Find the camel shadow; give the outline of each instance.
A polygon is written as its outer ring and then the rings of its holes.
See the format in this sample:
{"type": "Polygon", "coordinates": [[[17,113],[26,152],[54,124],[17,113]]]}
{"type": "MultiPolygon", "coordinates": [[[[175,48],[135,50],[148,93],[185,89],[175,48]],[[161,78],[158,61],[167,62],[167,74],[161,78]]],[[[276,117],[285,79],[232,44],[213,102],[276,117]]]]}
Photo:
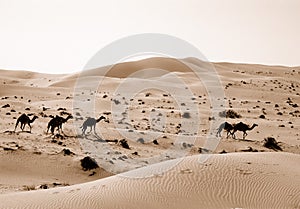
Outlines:
{"type": "Polygon", "coordinates": [[[3,133],[11,135],[17,133],[14,131],[7,130],[3,132],[3,133]]]}
{"type": "Polygon", "coordinates": [[[105,143],[106,141],[100,137],[97,133],[93,133],[95,134],[83,135],[78,135],[79,138],[83,138],[90,141],[94,142],[98,142],[105,143]]]}
{"type": "Polygon", "coordinates": [[[46,137],[43,138],[50,138],[54,139],[57,138],[62,139],[71,138],[75,137],[73,138],[77,138],[80,136],[74,136],[65,134],[64,132],[60,133],[53,134],[49,134],[45,131],[44,130],[44,134],[46,134],[46,137]]]}
{"type": "Polygon", "coordinates": [[[233,140],[238,141],[241,142],[239,141],[244,142],[256,142],[256,140],[246,139],[238,138],[240,139],[235,139],[233,140]]]}
{"type": "MultiPolygon", "coordinates": [[[[90,141],[95,142],[103,143],[107,143],[111,142],[117,144],[119,141],[117,139],[113,140],[104,139],[100,137],[97,133],[93,133],[95,134],[92,134],[93,138],[89,137],[86,135],[80,135],[80,138],[83,138],[90,141]]],[[[90,134],[89,136],[91,136],[90,134]]]]}
{"type": "Polygon", "coordinates": [[[94,135],[96,138],[98,142],[105,142],[107,141],[102,138],[95,132],[94,135]]]}
{"type": "Polygon", "coordinates": [[[2,133],[4,133],[11,134],[9,135],[15,134],[19,135],[21,133],[28,133],[32,134],[32,132],[30,131],[13,131],[7,130],[2,133]]]}

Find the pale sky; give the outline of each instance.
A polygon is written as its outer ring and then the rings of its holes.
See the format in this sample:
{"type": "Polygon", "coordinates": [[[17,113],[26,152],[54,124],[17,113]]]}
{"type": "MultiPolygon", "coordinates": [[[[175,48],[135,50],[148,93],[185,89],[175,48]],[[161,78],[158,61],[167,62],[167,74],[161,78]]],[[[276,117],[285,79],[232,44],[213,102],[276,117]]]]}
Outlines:
{"type": "Polygon", "coordinates": [[[118,39],[134,34],[145,33],[165,33],[187,41],[199,49],[209,61],[222,62],[255,63],[273,65],[300,66],[300,0],[104,0],[0,0],[0,69],[26,70],[50,73],[68,73],[82,70],[85,65],[93,55],[103,47],[118,39]]]}

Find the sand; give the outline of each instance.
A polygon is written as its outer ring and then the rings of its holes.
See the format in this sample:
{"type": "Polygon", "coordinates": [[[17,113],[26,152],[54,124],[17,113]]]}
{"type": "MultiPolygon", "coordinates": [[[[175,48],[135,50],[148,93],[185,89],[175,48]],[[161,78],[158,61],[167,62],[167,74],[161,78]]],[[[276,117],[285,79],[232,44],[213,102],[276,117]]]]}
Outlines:
{"type": "MultiPolygon", "coordinates": [[[[212,107],[214,103],[206,87],[211,83],[211,77],[205,72],[201,72],[202,83],[194,72],[177,60],[166,58],[151,58],[146,60],[117,64],[107,74],[103,73],[109,66],[69,75],[59,75],[43,74],[26,71],[13,71],[1,70],[0,81],[0,208],[248,208],[300,208],[300,183],[299,178],[300,130],[300,97],[299,92],[300,67],[271,66],[225,63],[213,63],[223,90],[222,101],[225,105],[219,109],[232,110],[242,116],[238,118],[213,118],[212,107]],[[216,128],[225,120],[233,124],[240,122],[259,125],[249,132],[244,140],[241,132],[236,132],[236,139],[226,138],[226,134],[222,132],[222,137],[216,137],[216,128]],[[63,134],[57,136],[47,133],[47,125],[52,116],[60,115],[65,118],[71,113],[74,117],[63,124],[63,134]],[[88,116],[99,118],[100,114],[107,118],[96,124],[96,133],[89,133],[82,135],[80,127],[88,116]],[[23,113],[39,116],[32,124],[32,132],[27,125],[22,132],[19,126],[14,133],[14,128],[17,118],[23,113]],[[97,159],[100,168],[84,171],[79,161],[87,155],[97,159]],[[264,140],[268,137],[274,137],[282,150],[274,150],[264,146],[264,140]],[[130,149],[123,148],[120,144],[112,141],[126,139],[130,149]],[[157,88],[145,88],[155,84],[157,88]]],[[[188,58],[180,61],[199,70],[210,65],[194,58],[188,58]]]]}
{"type": "Polygon", "coordinates": [[[299,208],[300,183],[299,172],[299,155],[287,153],[232,153],[224,155],[213,155],[203,164],[198,162],[200,156],[194,156],[176,160],[177,165],[165,173],[160,173],[160,168],[165,166],[171,162],[163,162],[158,165],[150,166],[92,182],[61,188],[52,189],[41,191],[24,192],[15,194],[6,194],[0,196],[1,208],[122,208],[241,208],[299,208]],[[146,174],[145,178],[135,178],[137,172],[139,176],[146,174]],[[149,169],[154,174],[149,176],[149,169]]]}

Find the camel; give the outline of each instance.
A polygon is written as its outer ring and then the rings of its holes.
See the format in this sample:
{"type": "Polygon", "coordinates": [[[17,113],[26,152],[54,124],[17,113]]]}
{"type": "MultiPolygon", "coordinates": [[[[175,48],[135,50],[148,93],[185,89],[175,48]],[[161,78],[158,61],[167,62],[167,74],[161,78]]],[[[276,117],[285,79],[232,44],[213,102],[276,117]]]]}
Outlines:
{"type": "Polygon", "coordinates": [[[234,126],[232,134],[235,140],[236,137],[235,134],[236,131],[242,131],[243,133],[243,139],[245,139],[245,138],[248,134],[247,135],[246,131],[250,131],[251,130],[257,126],[258,126],[257,124],[253,124],[251,127],[248,125],[241,122],[235,125],[234,126]]]}
{"type": "Polygon", "coordinates": [[[15,131],[14,129],[15,132],[18,125],[20,121],[21,124],[20,127],[23,132],[24,129],[26,124],[30,127],[30,131],[29,131],[30,133],[32,128],[30,124],[34,122],[38,117],[39,116],[34,116],[31,120],[26,114],[22,114],[17,120],[15,127],[15,131]]]}
{"type": "Polygon", "coordinates": [[[95,130],[96,123],[100,122],[103,118],[104,120],[107,119],[103,116],[101,116],[97,119],[93,118],[90,118],[90,117],[86,119],[82,126],[79,128],[82,128],[82,135],[85,135],[85,130],[86,132],[87,127],[90,127],[90,133],[94,127],[94,133],[96,133],[95,130]]]}
{"type": "Polygon", "coordinates": [[[216,135],[218,138],[218,136],[221,137],[221,133],[223,129],[227,132],[227,138],[229,137],[229,133],[231,135],[233,135],[231,131],[234,129],[234,126],[227,122],[222,123],[219,127],[218,130],[218,131],[216,135]]]}
{"type": "Polygon", "coordinates": [[[62,125],[62,124],[67,122],[68,120],[73,118],[73,116],[72,115],[68,115],[67,118],[64,118],[56,115],[56,117],[52,118],[49,122],[47,128],[47,134],[49,130],[51,127],[51,133],[54,134],[54,131],[56,127],[59,132],[60,129],[63,134],[62,125]]]}

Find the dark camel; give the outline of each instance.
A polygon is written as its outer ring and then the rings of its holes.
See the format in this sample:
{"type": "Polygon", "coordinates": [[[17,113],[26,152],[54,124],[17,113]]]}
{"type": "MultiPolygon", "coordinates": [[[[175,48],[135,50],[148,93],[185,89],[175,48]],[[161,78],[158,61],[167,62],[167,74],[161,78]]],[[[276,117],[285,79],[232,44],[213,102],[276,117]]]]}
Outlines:
{"type": "Polygon", "coordinates": [[[227,132],[227,137],[228,139],[229,135],[233,135],[231,131],[234,129],[234,126],[227,122],[222,123],[219,127],[218,130],[218,131],[216,135],[218,138],[218,136],[221,137],[221,133],[223,129],[227,132]]]}
{"type": "Polygon", "coordinates": [[[258,126],[257,124],[253,124],[251,127],[248,125],[241,122],[235,125],[234,126],[232,134],[235,140],[236,137],[235,134],[236,131],[242,131],[243,133],[243,139],[245,139],[245,138],[248,134],[247,135],[246,131],[250,131],[251,130],[257,126],[258,126]]]}
{"type": "Polygon", "coordinates": [[[86,119],[86,120],[80,128],[82,128],[82,135],[85,135],[85,130],[86,132],[87,127],[90,127],[90,133],[94,127],[94,133],[96,133],[95,130],[96,123],[100,122],[103,118],[103,120],[107,119],[103,116],[100,116],[98,119],[92,118],[90,118],[90,117],[86,119]]]}
{"type": "Polygon", "coordinates": [[[54,134],[54,131],[56,127],[58,131],[58,133],[60,129],[63,134],[62,125],[62,124],[67,122],[70,119],[74,117],[72,115],[68,115],[67,118],[64,118],[56,115],[56,117],[51,119],[48,124],[47,130],[47,134],[49,130],[51,127],[51,133],[54,134]]]}
{"type": "Polygon", "coordinates": [[[22,114],[17,120],[15,127],[15,131],[14,129],[15,132],[18,125],[20,121],[21,124],[20,127],[22,131],[24,130],[26,123],[30,128],[30,133],[32,128],[30,124],[34,122],[36,118],[37,120],[38,116],[34,116],[31,120],[26,114],[22,114]]]}

